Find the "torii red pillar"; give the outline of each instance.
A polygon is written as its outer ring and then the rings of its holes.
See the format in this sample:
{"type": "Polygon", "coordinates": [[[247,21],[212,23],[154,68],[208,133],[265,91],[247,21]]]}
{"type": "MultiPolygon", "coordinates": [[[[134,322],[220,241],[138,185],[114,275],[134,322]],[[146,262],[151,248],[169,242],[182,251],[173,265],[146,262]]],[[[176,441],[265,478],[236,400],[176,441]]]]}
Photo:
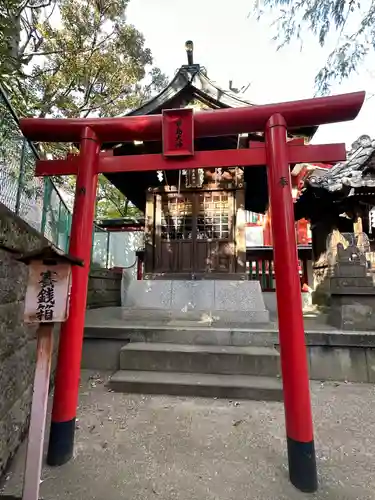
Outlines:
{"type": "Polygon", "coordinates": [[[299,276],[293,201],[291,187],[291,179],[288,156],[286,122],[282,115],[276,114],[271,116],[266,125],[266,141],[268,182],[272,222],[272,230],[274,250],[274,259],[279,332],[280,351],[283,384],[289,467],[291,482],[302,491],[311,492],[317,490],[317,480],[309,383],[309,378],[304,331],[300,280],[299,276]]]}
{"type": "Polygon", "coordinates": [[[72,266],[72,283],[69,314],[67,321],[61,326],[58,359],[55,379],[54,400],[47,459],[48,465],[62,465],[72,457],[73,451],[80,372],[88,283],[91,260],[93,221],[95,210],[100,144],[96,135],[89,127],[83,127],[80,145],[80,167],[77,175],[75,197],[69,251],[71,255],[81,259],[84,263],[84,267],[72,266]]]}
{"type": "MultiPolygon", "coordinates": [[[[272,215],[281,357],[290,478],[293,484],[302,491],[313,492],[317,487],[317,482],[310,397],[297,257],[289,163],[332,162],[345,160],[345,145],[309,146],[286,142],[286,129],[311,126],[354,119],[363,104],[365,92],[351,94],[286,103],[197,113],[185,127],[182,119],[178,118],[178,148],[184,141],[184,129],[191,144],[182,144],[189,155],[180,157],[174,152],[172,158],[161,155],[139,155],[124,157],[100,155],[98,141],[119,142],[138,140],[161,140],[163,132],[161,115],[144,116],[107,119],[21,119],[21,128],[27,138],[38,141],[65,142],[81,141],[81,155],[64,160],[41,161],[37,163],[36,175],[77,175],[77,187],[72,229],[71,254],[86,261],[81,274],[76,273],[73,277],[69,320],[64,326],[60,345],[49,452],[49,463],[61,464],[69,460],[73,452],[75,422],[89,265],[95,196],[96,177],[98,173],[199,168],[267,164],[272,215]],[[255,149],[193,152],[193,137],[228,135],[266,130],[266,146],[255,149]]],[[[177,130],[169,130],[172,139],[177,130]]]]}

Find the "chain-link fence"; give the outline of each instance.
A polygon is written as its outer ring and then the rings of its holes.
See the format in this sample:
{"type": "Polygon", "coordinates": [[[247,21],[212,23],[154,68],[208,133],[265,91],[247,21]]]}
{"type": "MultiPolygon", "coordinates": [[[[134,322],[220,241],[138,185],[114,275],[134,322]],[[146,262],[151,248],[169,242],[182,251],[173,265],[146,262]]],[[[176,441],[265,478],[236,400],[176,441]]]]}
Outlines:
{"type": "MultiPolygon", "coordinates": [[[[24,137],[19,126],[19,120],[0,84],[0,202],[45,236],[49,240],[64,251],[68,252],[72,219],[72,215],[56,187],[50,178],[46,177],[42,178],[35,177],[35,163],[39,156],[35,145],[24,137]]],[[[110,268],[118,266],[135,269],[135,252],[142,243],[142,233],[132,235],[120,233],[112,234],[102,229],[94,224],[93,235],[92,264],[105,268],[110,268]]]]}
{"type": "Polygon", "coordinates": [[[20,131],[18,118],[9,101],[4,91],[0,85],[0,202],[44,235],[52,242],[66,252],[68,248],[71,223],[71,215],[60,194],[53,183],[49,178],[39,178],[34,176],[35,162],[38,158],[38,152],[33,143],[27,140],[20,131]]]}

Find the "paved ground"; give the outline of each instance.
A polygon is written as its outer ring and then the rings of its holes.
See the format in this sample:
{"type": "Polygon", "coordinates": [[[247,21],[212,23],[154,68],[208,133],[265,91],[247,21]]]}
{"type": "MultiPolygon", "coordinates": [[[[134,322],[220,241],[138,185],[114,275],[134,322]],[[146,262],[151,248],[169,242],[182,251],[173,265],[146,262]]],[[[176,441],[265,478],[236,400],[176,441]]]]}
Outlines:
{"type": "MultiPolygon", "coordinates": [[[[319,493],[312,495],[302,494],[290,485],[287,475],[284,434],[283,405],[279,403],[198,399],[160,396],[134,396],[111,393],[104,385],[109,373],[91,375],[83,371],[75,459],[61,468],[44,468],[40,495],[46,500],[64,499],[69,500],[142,500],[284,500],[317,499],[364,500],[375,499],[375,386],[350,384],[313,383],[313,398],[320,483],[319,493]]],[[[7,479],[4,493],[20,495],[24,450],[20,450],[7,479]]]]}

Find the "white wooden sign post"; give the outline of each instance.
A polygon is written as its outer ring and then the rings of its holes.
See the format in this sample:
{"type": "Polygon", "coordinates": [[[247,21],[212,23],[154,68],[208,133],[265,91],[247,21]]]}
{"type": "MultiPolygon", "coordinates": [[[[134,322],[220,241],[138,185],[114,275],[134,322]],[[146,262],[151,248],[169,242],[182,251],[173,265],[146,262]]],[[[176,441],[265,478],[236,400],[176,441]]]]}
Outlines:
{"type": "Polygon", "coordinates": [[[49,323],[62,322],[67,319],[69,294],[71,275],[71,266],[69,262],[51,265],[42,260],[36,260],[31,262],[29,269],[29,277],[25,302],[24,322],[29,323],[49,323]]]}
{"type": "Polygon", "coordinates": [[[55,323],[65,321],[68,317],[71,280],[71,265],[83,265],[82,261],[69,257],[51,244],[39,250],[16,259],[29,265],[29,276],[25,300],[24,323],[39,323],[37,331],[37,355],[28,439],[22,500],[38,500],[42,465],[44,439],[53,345],[53,331],[55,323]]]}

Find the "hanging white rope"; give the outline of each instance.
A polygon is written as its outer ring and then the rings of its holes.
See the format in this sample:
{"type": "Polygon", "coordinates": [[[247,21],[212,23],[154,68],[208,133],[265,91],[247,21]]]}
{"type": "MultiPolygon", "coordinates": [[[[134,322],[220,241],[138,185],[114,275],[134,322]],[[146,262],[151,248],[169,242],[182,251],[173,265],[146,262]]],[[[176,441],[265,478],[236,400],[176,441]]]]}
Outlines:
{"type": "Polygon", "coordinates": [[[157,177],[159,182],[163,182],[164,175],[163,177],[163,171],[159,170],[157,172],[157,177]]]}

